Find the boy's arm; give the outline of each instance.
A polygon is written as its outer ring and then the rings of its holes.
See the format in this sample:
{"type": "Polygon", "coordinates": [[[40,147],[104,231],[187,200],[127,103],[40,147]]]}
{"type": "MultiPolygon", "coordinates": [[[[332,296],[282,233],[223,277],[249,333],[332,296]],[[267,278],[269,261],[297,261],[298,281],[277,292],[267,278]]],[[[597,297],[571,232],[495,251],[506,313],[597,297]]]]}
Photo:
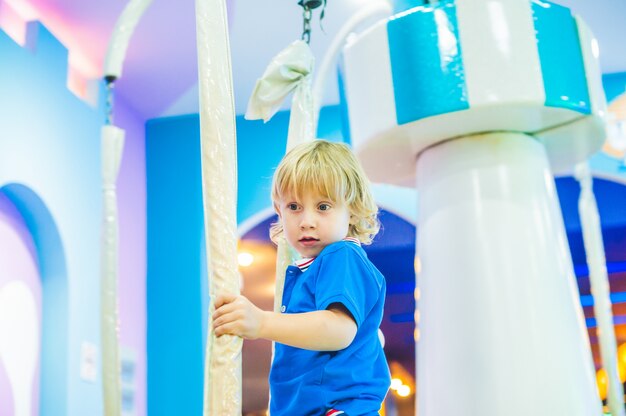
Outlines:
{"type": "Polygon", "coordinates": [[[258,308],[243,296],[229,295],[223,295],[216,299],[213,317],[213,326],[216,336],[227,334],[236,335],[250,339],[262,338],[304,349],[322,351],[336,351],[347,347],[353,340],[357,330],[356,323],[346,308],[339,303],[333,304],[326,310],[295,314],[287,314],[264,311],[258,308]]]}

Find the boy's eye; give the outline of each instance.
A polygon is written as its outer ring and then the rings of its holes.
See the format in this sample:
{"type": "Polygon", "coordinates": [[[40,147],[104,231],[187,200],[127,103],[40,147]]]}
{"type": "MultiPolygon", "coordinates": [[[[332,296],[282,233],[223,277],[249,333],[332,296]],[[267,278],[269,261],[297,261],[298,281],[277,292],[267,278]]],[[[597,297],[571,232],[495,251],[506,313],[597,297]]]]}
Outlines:
{"type": "Polygon", "coordinates": [[[324,203],[319,205],[319,210],[324,211],[326,211],[330,209],[332,207],[328,204],[326,204],[324,203]]]}
{"type": "Polygon", "coordinates": [[[292,210],[296,210],[298,209],[298,205],[295,203],[291,203],[287,204],[287,209],[292,210]]]}

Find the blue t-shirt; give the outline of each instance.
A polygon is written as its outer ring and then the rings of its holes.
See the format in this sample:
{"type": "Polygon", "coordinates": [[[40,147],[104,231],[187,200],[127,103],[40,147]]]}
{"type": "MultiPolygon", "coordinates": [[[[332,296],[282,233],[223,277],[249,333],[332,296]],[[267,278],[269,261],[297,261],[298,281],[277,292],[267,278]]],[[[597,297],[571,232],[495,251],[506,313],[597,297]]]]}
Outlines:
{"type": "Polygon", "coordinates": [[[270,373],[270,383],[271,395],[270,412],[272,416],[290,415],[307,416],[323,416],[328,409],[341,410],[352,416],[377,415],[390,384],[389,368],[377,334],[382,319],[386,288],[385,279],[370,261],[359,245],[348,241],[339,241],[326,247],[304,273],[296,266],[289,266],[286,273],[282,304],[284,313],[301,313],[327,309],[332,303],[341,303],[352,314],[357,326],[357,332],[353,341],[347,348],[337,351],[311,351],[276,343],[274,359],[270,373]]]}

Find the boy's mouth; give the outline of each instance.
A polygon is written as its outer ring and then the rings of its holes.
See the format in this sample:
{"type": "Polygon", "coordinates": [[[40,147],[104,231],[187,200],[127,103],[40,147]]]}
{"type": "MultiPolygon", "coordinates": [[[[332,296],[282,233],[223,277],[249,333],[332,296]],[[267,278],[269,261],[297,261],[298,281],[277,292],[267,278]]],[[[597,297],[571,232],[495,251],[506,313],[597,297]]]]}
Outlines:
{"type": "Polygon", "coordinates": [[[304,237],[299,240],[302,243],[310,243],[319,241],[320,240],[312,237],[304,237]]]}

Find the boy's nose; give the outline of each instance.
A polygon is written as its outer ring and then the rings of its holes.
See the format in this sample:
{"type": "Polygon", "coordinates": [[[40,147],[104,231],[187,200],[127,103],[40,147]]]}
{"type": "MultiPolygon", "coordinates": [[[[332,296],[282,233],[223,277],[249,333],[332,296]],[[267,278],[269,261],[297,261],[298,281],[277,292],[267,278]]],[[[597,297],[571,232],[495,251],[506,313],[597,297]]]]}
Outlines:
{"type": "Polygon", "coordinates": [[[306,213],[302,216],[300,224],[301,229],[307,229],[314,228],[315,226],[315,221],[312,215],[306,213]]]}

